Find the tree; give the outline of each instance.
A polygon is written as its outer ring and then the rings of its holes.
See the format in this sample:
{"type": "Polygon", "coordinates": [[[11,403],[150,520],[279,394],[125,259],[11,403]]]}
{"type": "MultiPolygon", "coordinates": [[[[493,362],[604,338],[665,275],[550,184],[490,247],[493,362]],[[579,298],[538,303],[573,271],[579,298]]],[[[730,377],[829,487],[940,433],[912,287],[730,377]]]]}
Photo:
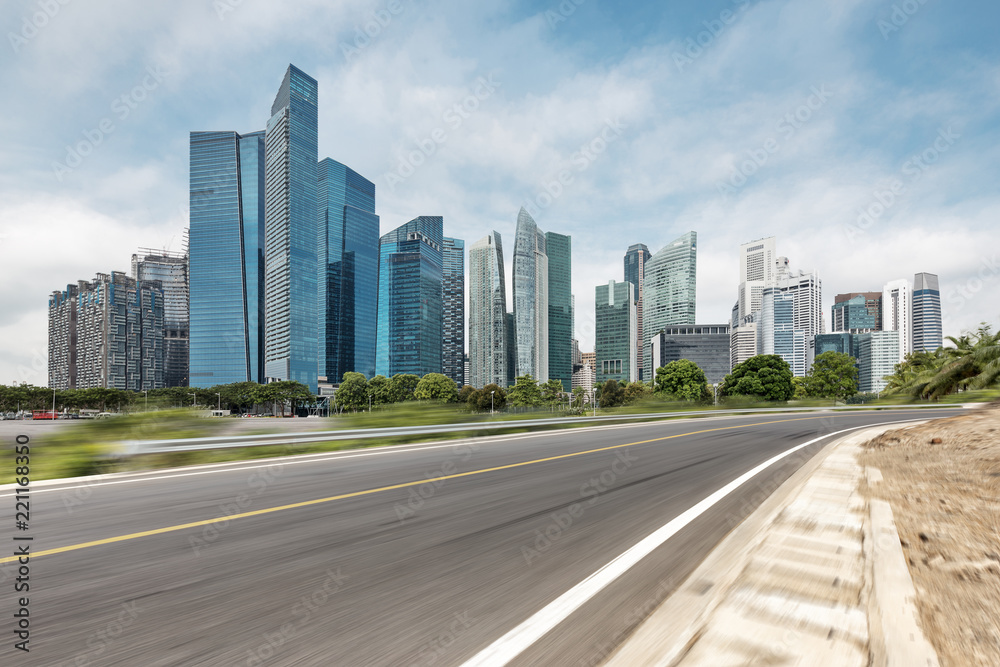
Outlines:
{"type": "Polygon", "coordinates": [[[345,372],[341,382],[336,392],[335,399],[338,406],[343,409],[350,410],[355,412],[361,409],[367,408],[369,404],[368,386],[368,382],[363,374],[355,372],[345,372]]]}
{"type": "Polygon", "coordinates": [[[470,398],[476,391],[475,387],[468,385],[464,385],[459,392],[457,399],[459,403],[463,404],[467,404],[470,398]]]}
{"type": "Polygon", "coordinates": [[[564,388],[561,380],[552,378],[540,387],[541,393],[541,398],[543,403],[550,405],[562,402],[562,398],[564,393],[564,388]]]}
{"type": "Polygon", "coordinates": [[[858,392],[858,370],[855,360],[850,355],[833,351],[829,351],[821,354],[816,357],[805,379],[804,384],[807,393],[810,397],[838,399],[843,401],[858,392]]]}
{"type": "Polygon", "coordinates": [[[603,408],[617,407],[624,403],[625,395],[624,389],[615,379],[610,379],[597,386],[599,406],[603,408]]]}
{"type": "Polygon", "coordinates": [[[500,410],[505,407],[507,400],[507,394],[504,389],[495,384],[489,384],[481,389],[474,391],[470,396],[468,400],[468,404],[472,409],[483,412],[493,409],[500,410]]]}
{"type": "Polygon", "coordinates": [[[679,359],[655,369],[655,393],[662,397],[667,397],[690,401],[705,400],[711,398],[704,372],[698,365],[688,359],[679,359]]]}
{"type": "Polygon", "coordinates": [[[572,389],[573,396],[572,407],[575,408],[582,408],[587,398],[588,392],[582,386],[578,386],[572,389]]]}
{"type": "Polygon", "coordinates": [[[623,393],[622,404],[627,405],[651,396],[653,392],[651,387],[645,383],[636,381],[622,385],[623,393]]]}
{"type": "Polygon", "coordinates": [[[377,375],[368,380],[367,389],[371,401],[371,405],[384,405],[390,403],[390,380],[382,375],[377,375]]]}
{"type": "Polygon", "coordinates": [[[430,400],[445,403],[453,402],[457,401],[458,394],[457,385],[451,378],[439,373],[428,373],[419,381],[414,391],[414,397],[418,400],[430,400]]]}
{"type": "Polygon", "coordinates": [[[516,377],[515,385],[508,390],[507,395],[507,400],[512,406],[519,407],[533,407],[541,405],[542,401],[542,394],[535,379],[529,374],[516,377]]]}
{"type": "Polygon", "coordinates": [[[411,374],[396,374],[389,379],[388,393],[390,403],[398,403],[410,400],[414,400],[414,392],[420,380],[418,376],[411,374]]]}
{"type": "Polygon", "coordinates": [[[730,374],[726,376],[719,390],[720,396],[747,396],[769,401],[788,401],[794,394],[793,377],[788,363],[777,355],[757,355],[737,365],[730,374]]]}

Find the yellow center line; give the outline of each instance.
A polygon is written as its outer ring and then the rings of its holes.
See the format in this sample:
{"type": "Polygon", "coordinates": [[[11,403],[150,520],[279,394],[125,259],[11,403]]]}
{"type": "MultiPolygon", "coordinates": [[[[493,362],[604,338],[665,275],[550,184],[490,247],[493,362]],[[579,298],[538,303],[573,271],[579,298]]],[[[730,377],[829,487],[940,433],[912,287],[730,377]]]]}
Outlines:
{"type": "MultiPolygon", "coordinates": [[[[213,524],[223,520],[229,521],[330,502],[425,484],[509,469],[640,445],[682,437],[719,431],[737,429],[788,422],[821,419],[829,416],[820,416],[778,420],[734,426],[722,427],[660,437],[641,441],[598,448],[472,471],[441,476],[305,501],[204,520],[123,535],[30,553],[32,558],[57,554],[97,546],[130,540],[213,524]]],[[[0,558],[0,563],[16,562],[19,556],[0,558]]]]}

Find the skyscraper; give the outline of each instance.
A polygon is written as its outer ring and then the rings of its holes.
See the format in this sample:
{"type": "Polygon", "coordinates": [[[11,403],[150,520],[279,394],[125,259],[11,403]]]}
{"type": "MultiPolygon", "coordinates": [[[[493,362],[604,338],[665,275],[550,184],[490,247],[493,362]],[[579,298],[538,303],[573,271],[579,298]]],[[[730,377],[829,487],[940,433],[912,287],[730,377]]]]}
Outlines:
{"type": "Polygon", "coordinates": [[[507,313],[503,250],[501,235],[495,231],[473,244],[469,250],[469,345],[470,377],[466,378],[468,384],[478,388],[493,384],[503,387],[508,385],[507,354],[508,350],[506,324],[507,313]]]}
{"type": "Polygon", "coordinates": [[[139,254],[132,254],[132,277],[138,281],[159,281],[162,286],[164,303],[163,328],[164,360],[163,365],[164,387],[189,387],[189,284],[187,252],[177,253],[144,249],[139,254]]]}
{"type": "Polygon", "coordinates": [[[823,333],[821,280],[816,272],[788,272],[786,259],[782,258],[775,286],[766,287],[762,292],[761,309],[756,318],[757,326],[757,354],[776,354],[787,360],[794,376],[803,377],[808,370],[808,345],[815,335],[823,333]]]}
{"type": "Polygon", "coordinates": [[[519,212],[517,220],[513,261],[513,289],[517,364],[516,371],[517,376],[528,374],[541,383],[548,381],[548,261],[545,236],[538,228],[534,220],[522,206],[519,212]]]}
{"type": "Polygon", "coordinates": [[[882,292],[855,292],[836,295],[834,304],[831,311],[832,319],[832,332],[849,332],[858,333],[881,330],[882,292]]]}
{"type": "Polygon", "coordinates": [[[930,273],[919,273],[915,275],[912,298],[912,348],[913,352],[922,351],[932,352],[943,345],[942,317],[938,276],[930,273]]]}
{"type": "Polygon", "coordinates": [[[265,153],[264,131],[241,135],[231,131],[217,132],[191,132],[190,144],[189,351],[189,383],[193,388],[238,382],[263,380],[264,308],[264,221],[265,153]]]}
{"type": "Polygon", "coordinates": [[[562,381],[564,391],[569,392],[572,388],[572,360],[573,314],[571,252],[571,237],[553,232],[546,232],[545,237],[548,265],[548,378],[562,381]]]}
{"type": "Polygon", "coordinates": [[[317,253],[318,229],[318,160],[317,81],[293,65],[289,65],[273,104],[266,131],[265,266],[265,377],[283,380],[293,380],[307,385],[314,393],[317,389],[319,327],[317,278],[319,274],[317,253]]]}
{"type": "Polygon", "coordinates": [[[755,313],[760,311],[763,288],[774,286],[777,276],[776,237],[769,237],[742,244],[740,248],[740,277],[738,295],[738,319],[741,321],[755,313]]]}
{"type": "Polygon", "coordinates": [[[634,289],[630,282],[617,283],[613,279],[607,284],[595,287],[595,330],[596,382],[602,382],[612,379],[622,382],[632,382],[637,380],[637,351],[632,342],[635,338],[637,326],[637,316],[634,289]]]}
{"type": "Polygon", "coordinates": [[[912,328],[911,293],[912,287],[907,279],[899,279],[888,283],[883,287],[882,302],[882,330],[887,331],[898,331],[898,358],[896,363],[901,363],[912,350],[912,328]]]}
{"type": "Polygon", "coordinates": [[[360,372],[370,379],[375,373],[375,353],[378,283],[379,245],[379,218],[375,213],[375,185],[345,165],[326,157],[318,165],[319,238],[318,253],[318,310],[319,316],[318,375],[333,383],[340,382],[345,372],[360,372]]]}
{"type": "Polygon", "coordinates": [[[442,369],[443,293],[443,218],[439,216],[421,216],[382,236],[380,242],[379,287],[376,347],[376,373],[389,377],[398,373],[417,374],[440,373],[442,369]]]}
{"type": "Polygon", "coordinates": [[[855,335],[855,348],[859,361],[859,392],[881,392],[887,384],[885,377],[893,373],[895,366],[899,362],[901,333],[898,329],[880,331],[855,335]]]}
{"type": "Polygon", "coordinates": [[[465,240],[443,237],[442,248],[442,257],[443,273],[442,278],[443,292],[442,315],[442,368],[441,373],[453,380],[461,388],[466,382],[464,369],[465,349],[465,240]]]}
{"type": "Polygon", "coordinates": [[[669,325],[696,324],[696,308],[697,233],[692,231],[681,236],[654,254],[645,266],[644,285],[643,355],[645,359],[644,367],[653,368],[649,340],[669,325]]]}
{"type": "Polygon", "coordinates": [[[652,256],[646,245],[639,243],[629,247],[624,257],[624,280],[631,283],[636,294],[637,314],[637,335],[635,343],[637,350],[639,380],[646,381],[652,379],[652,369],[647,379],[644,367],[643,340],[643,302],[645,265],[652,256]]]}

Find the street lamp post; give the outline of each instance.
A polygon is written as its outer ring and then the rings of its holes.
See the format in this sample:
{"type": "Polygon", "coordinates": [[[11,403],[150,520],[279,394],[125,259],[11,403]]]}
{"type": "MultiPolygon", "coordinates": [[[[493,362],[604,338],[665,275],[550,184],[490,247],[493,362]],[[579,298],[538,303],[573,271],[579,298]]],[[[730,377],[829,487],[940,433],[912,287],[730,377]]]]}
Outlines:
{"type": "Polygon", "coordinates": [[[148,390],[142,390],[144,394],[144,398],[145,404],[144,411],[148,411],[148,390]]]}
{"type": "Polygon", "coordinates": [[[192,395],[192,407],[195,407],[196,405],[196,396],[197,396],[195,392],[191,392],[190,395],[192,395]]]}
{"type": "Polygon", "coordinates": [[[221,394],[220,392],[216,392],[218,399],[218,408],[217,408],[221,413],[221,394]]]}
{"type": "Polygon", "coordinates": [[[491,415],[494,414],[494,398],[495,390],[491,391],[491,415]]]}
{"type": "Polygon", "coordinates": [[[56,394],[56,390],[57,389],[53,388],[53,400],[52,405],[53,419],[55,415],[56,394]]]}

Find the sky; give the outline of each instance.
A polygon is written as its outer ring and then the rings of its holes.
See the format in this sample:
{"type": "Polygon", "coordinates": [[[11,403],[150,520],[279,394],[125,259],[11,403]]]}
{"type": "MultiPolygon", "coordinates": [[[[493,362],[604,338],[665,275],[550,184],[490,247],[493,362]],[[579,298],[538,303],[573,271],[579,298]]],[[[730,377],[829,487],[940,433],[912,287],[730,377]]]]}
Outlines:
{"type": "Polygon", "coordinates": [[[47,304],[50,293],[100,272],[129,271],[131,255],[141,247],[180,250],[187,221],[189,131],[263,129],[284,72],[292,62],[319,81],[319,155],[343,162],[375,183],[383,233],[419,215],[443,215],[446,234],[473,243],[494,229],[503,236],[509,272],[517,212],[524,205],[543,230],[572,235],[577,337],[584,351],[593,350],[594,286],[623,278],[623,254],[632,243],[645,243],[653,253],[687,231],[698,232],[697,321],[726,323],[737,295],[739,244],[772,235],[793,269],[818,270],[823,282],[825,319],[837,293],[880,290],[885,282],[927,271],[940,275],[945,335],[958,335],[984,321],[1000,325],[1000,42],[995,35],[1000,6],[984,0],[714,0],[620,3],[596,0],[459,2],[451,0],[305,0],[288,4],[261,0],[177,0],[169,3],[51,0],[0,0],[0,87],[6,101],[0,132],[0,383],[47,384],[47,304]]]}

